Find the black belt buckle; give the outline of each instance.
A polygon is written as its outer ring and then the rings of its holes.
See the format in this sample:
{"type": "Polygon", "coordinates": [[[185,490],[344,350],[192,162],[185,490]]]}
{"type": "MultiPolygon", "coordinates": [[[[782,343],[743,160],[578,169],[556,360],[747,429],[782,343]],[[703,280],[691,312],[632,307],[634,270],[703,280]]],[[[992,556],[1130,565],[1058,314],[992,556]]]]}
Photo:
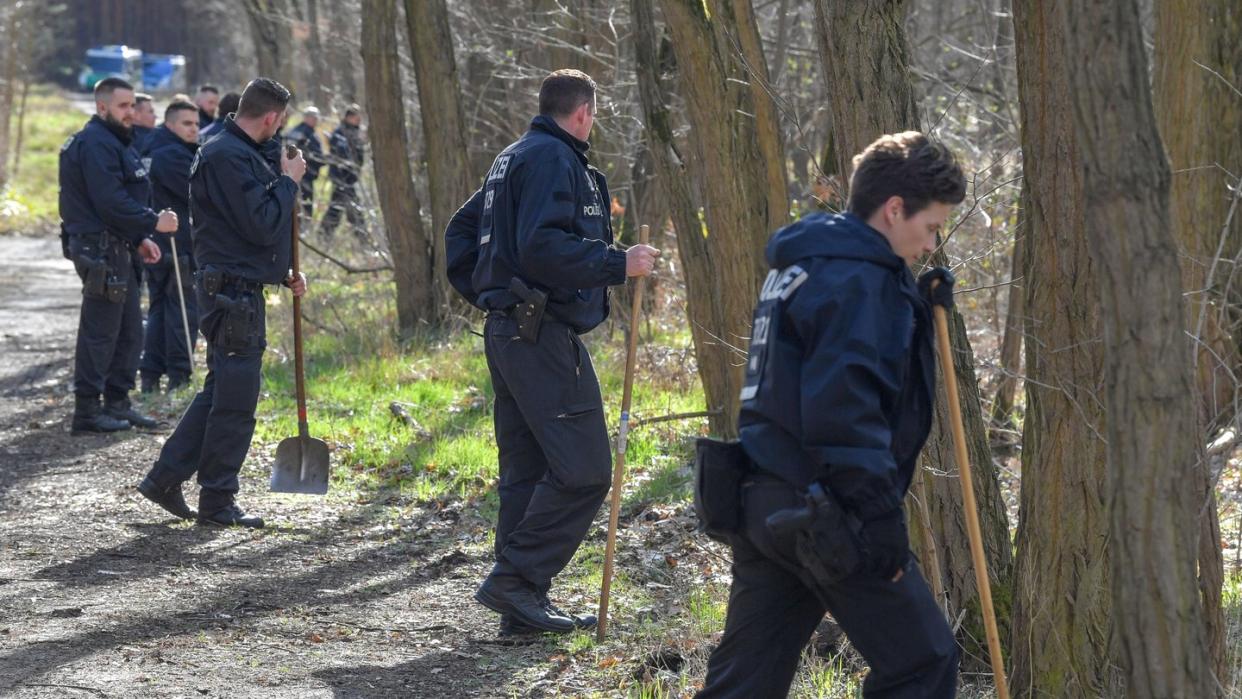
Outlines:
{"type": "Polygon", "coordinates": [[[537,342],[547,302],[547,294],[536,289],[530,289],[521,279],[514,277],[511,282],[509,290],[523,300],[516,305],[512,311],[513,318],[518,326],[518,336],[523,340],[533,343],[537,342]]]}

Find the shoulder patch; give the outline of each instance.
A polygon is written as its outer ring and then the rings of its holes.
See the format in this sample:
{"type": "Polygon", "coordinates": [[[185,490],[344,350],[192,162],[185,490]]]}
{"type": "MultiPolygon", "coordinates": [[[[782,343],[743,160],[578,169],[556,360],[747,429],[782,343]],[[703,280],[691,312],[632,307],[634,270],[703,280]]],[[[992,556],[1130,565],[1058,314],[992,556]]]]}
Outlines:
{"type": "Polygon", "coordinates": [[[67,150],[71,145],[74,141],[76,137],[76,134],[69,136],[67,140],[62,144],[60,151],[63,152],[67,150]]]}

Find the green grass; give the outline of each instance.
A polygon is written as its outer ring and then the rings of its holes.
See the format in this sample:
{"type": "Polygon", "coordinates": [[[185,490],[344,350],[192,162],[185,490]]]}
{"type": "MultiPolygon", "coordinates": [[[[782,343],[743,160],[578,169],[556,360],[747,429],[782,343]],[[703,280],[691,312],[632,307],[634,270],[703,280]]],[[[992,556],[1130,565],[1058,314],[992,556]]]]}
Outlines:
{"type": "MultiPolygon", "coordinates": [[[[24,124],[23,145],[17,177],[12,179],[0,194],[0,233],[22,232],[35,233],[55,228],[59,219],[58,208],[58,161],[60,148],[69,136],[82,128],[88,118],[57,90],[51,86],[32,86],[28,99],[24,124]]],[[[16,147],[17,120],[14,114],[12,145],[16,147]]]]}

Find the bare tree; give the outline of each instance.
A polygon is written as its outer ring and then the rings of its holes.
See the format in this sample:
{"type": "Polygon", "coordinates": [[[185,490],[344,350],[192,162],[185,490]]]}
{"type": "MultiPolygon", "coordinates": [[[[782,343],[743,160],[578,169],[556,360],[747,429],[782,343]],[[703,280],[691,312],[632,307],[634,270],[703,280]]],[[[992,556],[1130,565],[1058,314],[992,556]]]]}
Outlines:
{"type": "Polygon", "coordinates": [[[1196,576],[1198,529],[1202,499],[1203,446],[1196,426],[1195,391],[1177,254],[1169,208],[1170,168],[1156,124],[1137,2],[1085,0],[1070,4],[1064,30],[1068,46],[1067,75],[1082,166],[1088,246],[1100,272],[1101,323],[1105,347],[1104,382],[1107,412],[1108,492],[1114,620],[1130,696],[1168,699],[1218,697],[1196,576]]]}
{"type": "Polygon", "coordinates": [[[1012,648],[1013,685],[1028,695],[1106,696],[1111,693],[1112,591],[1108,541],[1107,464],[1101,379],[1104,363],[1098,296],[1098,267],[1088,255],[1086,203],[1081,173],[1082,156],[1073,122],[1072,96],[1067,82],[1066,3],[1014,0],[1014,12],[1025,178],[1028,191],[1024,236],[1028,250],[1020,274],[1025,278],[1027,354],[1026,408],[1023,434],[1021,504],[1018,533],[1012,648]]]}
{"type": "Polygon", "coordinates": [[[760,282],[767,269],[761,251],[770,232],[788,218],[788,198],[783,173],[778,179],[769,174],[774,167],[784,168],[784,152],[770,150],[780,139],[771,135],[777,125],[764,121],[762,114],[774,115],[773,107],[759,108],[759,102],[769,100],[766,63],[738,38],[740,33],[753,32],[754,17],[748,3],[731,0],[664,0],[664,15],[676,54],[678,75],[691,128],[689,168],[702,183],[707,246],[716,285],[689,278],[695,268],[686,266],[687,287],[695,293],[697,302],[718,305],[709,316],[721,324],[701,329],[712,341],[708,346],[695,345],[701,373],[713,375],[704,382],[709,407],[720,411],[712,420],[713,430],[724,435],[735,435],[742,373],[738,348],[749,335],[749,320],[760,282]]]}
{"type": "Polygon", "coordinates": [[[420,325],[436,318],[434,301],[431,247],[420,213],[420,207],[414,184],[406,125],[397,38],[399,19],[395,0],[364,0],[362,15],[362,55],[370,116],[369,133],[373,148],[373,164],[382,213],[395,272],[399,333],[406,337],[416,332],[420,325]]]}
{"type": "Polygon", "coordinates": [[[445,0],[405,0],[405,13],[411,54],[417,81],[421,119],[425,142],[433,227],[433,250],[437,315],[445,314],[453,297],[446,278],[443,232],[456,209],[470,196],[477,183],[470,170],[461,93],[453,47],[453,39],[445,0]]]}
{"type": "Polygon", "coordinates": [[[295,83],[292,65],[292,36],[290,26],[290,11],[289,0],[244,0],[244,8],[249,21],[257,58],[257,67],[259,75],[273,78],[296,92],[298,87],[295,83]]]}
{"type": "MultiPolygon", "coordinates": [[[[1173,230],[1181,248],[1181,273],[1188,304],[1187,329],[1198,341],[1195,362],[1203,440],[1210,441],[1219,429],[1237,424],[1242,355],[1234,338],[1239,325],[1242,295],[1227,290],[1234,288],[1236,260],[1242,251],[1242,216],[1236,213],[1242,191],[1242,81],[1242,45],[1237,34],[1242,25],[1242,5],[1228,0],[1183,0],[1157,3],[1155,8],[1154,99],[1161,132],[1173,169],[1170,208],[1173,230]]],[[[1202,508],[1199,547],[1199,577],[1214,667],[1218,675],[1226,673],[1225,629],[1221,598],[1224,576],[1214,478],[1208,469],[1200,469],[1202,508]]]]}

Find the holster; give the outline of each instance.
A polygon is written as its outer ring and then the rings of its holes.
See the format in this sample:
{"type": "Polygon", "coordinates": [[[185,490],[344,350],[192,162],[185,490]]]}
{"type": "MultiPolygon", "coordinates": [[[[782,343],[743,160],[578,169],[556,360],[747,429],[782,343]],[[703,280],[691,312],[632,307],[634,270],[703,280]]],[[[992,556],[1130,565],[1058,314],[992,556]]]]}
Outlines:
{"type": "Polygon", "coordinates": [[[696,443],[695,479],[694,486],[694,507],[699,520],[698,529],[714,540],[728,543],[728,535],[737,531],[741,523],[741,489],[743,479],[754,470],[752,464],[740,442],[724,442],[708,438],[698,438],[696,443]]]}
{"type": "Polygon", "coordinates": [[[519,278],[515,277],[511,280],[509,291],[519,297],[522,301],[512,310],[513,318],[518,326],[518,334],[521,339],[531,343],[537,342],[545,311],[548,297],[546,293],[529,287],[519,278]]]}
{"type": "Polygon", "coordinates": [[[216,307],[221,313],[219,321],[213,334],[213,344],[220,349],[229,350],[239,350],[259,346],[259,319],[253,294],[245,293],[236,298],[217,292],[215,296],[216,307]]]}
{"type": "Polygon", "coordinates": [[[205,293],[209,296],[214,296],[220,292],[224,285],[224,274],[221,270],[202,269],[197,272],[198,282],[205,293]]]}
{"type": "Polygon", "coordinates": [[[832,586],[856,572],[862,563],[857,537],[845,512],[829,491],[820,482],[812,482],[806,490],[803,507],[777,511],[766,519],[765,524],[775,536],[796,535],[796,556],[817,586],[832,586]]]}
{"type": "Polygon", "coordinates": [[[85,270],[83,285],[83,294],[88,297],[104,300],[113,303],[123,303],[129,288],[128,277],[129,253],[113,241],[106,232],[99,233],[94,244],[85,241],[80,247],[74,262],[85,270]]]}
{"type": "Polygon", "coordinates": [[[83,284],[83,295],[93,298],[106,299],[108,295],[109,268],[106,260],[99,258],[93,258],[81,255],[76,261],[85,271],[85,276],[83,284]]]}

